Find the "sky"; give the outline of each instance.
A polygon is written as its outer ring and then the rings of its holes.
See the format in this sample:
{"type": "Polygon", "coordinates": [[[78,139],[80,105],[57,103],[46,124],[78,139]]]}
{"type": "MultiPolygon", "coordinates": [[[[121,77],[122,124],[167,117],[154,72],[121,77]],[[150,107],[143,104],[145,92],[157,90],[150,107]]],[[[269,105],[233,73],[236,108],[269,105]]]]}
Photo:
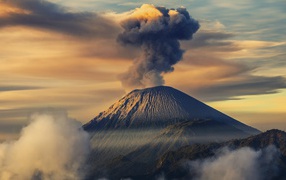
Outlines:
{"type": "Polygon", "coordinates": [[[185,7],[192,17],[199,22],[200,27],[191,40],[180,40],[181,47],[184,51],[182,60],[174,65],[174,72],[163,73],[164,85],[171,86],[180,90],[231,116],[240,121],[263,131],[274,128],[286,131],[286,63],[285,59],[286,37],[285,33],[286,25],[286,0],[243,0],[236,2],[232,2],[225,0],[156,0],[136,1],[116,0],[112,1],[94,0],[0,0],[0,141],[16,138],[21,128],[27,124],[32,114],[45,111],[54,112],[67,112],[69,116],[85,123],[130,91],[123,87],[119,78],[121,74],[126,72],[140,53],[140,48],[122,45],[118,41],[118,35],[124,31],[122,25],[125,18],[144,4],[152,4],[169,8],[185,7]]]}

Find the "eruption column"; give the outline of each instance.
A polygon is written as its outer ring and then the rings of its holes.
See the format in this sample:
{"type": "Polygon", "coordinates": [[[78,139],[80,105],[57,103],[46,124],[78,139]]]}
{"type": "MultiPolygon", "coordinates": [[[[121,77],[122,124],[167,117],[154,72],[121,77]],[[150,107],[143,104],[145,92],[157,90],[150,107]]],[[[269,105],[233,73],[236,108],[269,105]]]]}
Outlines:
{"type": "Polygon", "coordinates": [[[121,25],[125,31],[118,35],[118,42],[124,45],[128,45],[140,47],[141,51],[140,56],[135,59],[132,66],[130,67],[128,71],[120,75],[120,79],[124,88],[129,89],[150,87],[164,84],[164,80],[162,74],[165,73],[172,72],[174,69],[173,65],[174,65],[181,60],[184,52],[180,47],[179,40],[187,40],[191,39],[193,35],[199,28],[199,23],[191,17],[185,8],[171,9],[167,9],[164,7],[156,7],[153,5],[144,4],[139,8],[135,9],[126,19],[121,22],[121,25]]]}

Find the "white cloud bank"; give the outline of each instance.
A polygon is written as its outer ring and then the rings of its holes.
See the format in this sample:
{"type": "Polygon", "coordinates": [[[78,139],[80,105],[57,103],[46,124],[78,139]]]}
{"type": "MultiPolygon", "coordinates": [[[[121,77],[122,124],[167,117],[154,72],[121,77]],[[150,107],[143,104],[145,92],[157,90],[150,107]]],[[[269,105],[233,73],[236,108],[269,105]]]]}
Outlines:
{"type": "Polygon", "coordinates": [[[88,134],[81,128],[81,124],[74,120],[70,119],[64,114],[59,114],[55,115],[49,114],[38,114],[33,116],[30,124],[22,130],[20,138],[18,140],[11,142],[7,142],[0,144],[0,180],[34,180],[39,179],[43,180],[76,179],[81,179],[82,175],[80,172],[85,172],[82,170],[85,159],[90,151],[89,138],[88,134]]]}
{"type": "Polygon", "coordinates": [[[196,180],[217,180],[215,179],[224,180],[255,180],[270,179],[277,174],[277,159],[279,156],[279,152],[274,146],[270,146],[266,148],[258,151],[256,151],[247,147],[232,151],[226,148],[222,149],[215,157],[202,160],[195,161],[189,162],[190,168],[190,175],[196,176],[196,180]]]}

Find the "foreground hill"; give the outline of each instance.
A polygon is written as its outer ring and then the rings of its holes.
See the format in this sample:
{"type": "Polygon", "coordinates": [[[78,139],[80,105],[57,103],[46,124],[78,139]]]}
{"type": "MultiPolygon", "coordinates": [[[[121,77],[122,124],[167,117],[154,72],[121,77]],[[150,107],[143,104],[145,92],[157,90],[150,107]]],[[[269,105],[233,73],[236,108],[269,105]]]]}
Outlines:
{"type": "MultiPolygon", "coordinates": [[[[98,170],[105,173],[98,176],[94,174],[88,178],[103,177],[110,179],[122,179],[126,178],[137,179],[159,179],[163,174],[165,179],[197,179],[197,174],[188,165],[189,162],[203,161],[205,159],[219,159],[216,155],[219,151],[226,149],[231,152],[244,151],[243,148],[251,148],[251,153],[256,153],[258,161],[253,164],[254,168],[260,165],[264,175],[256,176],[260,180],[286,180],[286,134],[284,131],[276,130],[271,130],[266,132],[253,136],[247,138],[230,140],[231,141],[221,142],[197,143],[183,146],[184,143],[180,144],[181,148],[174,150],[168,149],[172,143],[167,140],[163,143],[158,142],[159,139],[155,139],[152,143],[143,146],[128,154],[118,156],[111,161],[105,163],[105,165],[96,170],[98,170]],[[163,153],[166,148],[167,152],[163,153]]],[[[237,173],[240,173],[239,165],[242,166],[238,162],[241,158],[243,160],[248,157],[247,154],[239,154],[239,152],[236,161],[231,161],[232,160],[228,156],[229,162],[233,167],[237,167],[237,173]]],[[[226,169],[229,167],[221,166],[220,170],[226,169]]],[[[245,180],[256,180],[258,179],[245,178],[245,180]]],[[[247,161],[244,167],[248,167],[247,161]]],[[[156,138],[162,138],[160,136],[156,138]]]]}
{"type": "MultiPolygon", "coordinates": [[[[277,157],[270,157],[274,158],[270,166],[264,167],[264,171],[269,171],[268,174],[266,172],[264,179],[277,179],[281,180],[286,179],[286,134],[284,131],[276,130],[268,130],[270,131],[253,136],[243,139],[238,139],[225,142],[221,143],[197,144],[183,147],[178,150],[169,152],[165,154],[159,159],[157,161],[156,167],[156,171],[150,176],[154,178],[156,174],[164,172],[167,177],[172,179],[177,178],[193,177],[194,174],[190,174],[190,169],[184,169],[183,164],[187,161],[191,161],[213,157],[216,151],[222,148],[227,147],[232,150],[235,150],[247,147],[251,148],[257,151],[262,151],[262,155],[261,158],[269,158],[267,153],[263,154],[263,150],[264,150],[272,146],[276,148],[278,152],[276,153],[277,157]]],[[[234,164],[237,162],[231,162],[234,164]]],[[[223,168],[228,168],[226,167],[220,167],[223,168]]]]}

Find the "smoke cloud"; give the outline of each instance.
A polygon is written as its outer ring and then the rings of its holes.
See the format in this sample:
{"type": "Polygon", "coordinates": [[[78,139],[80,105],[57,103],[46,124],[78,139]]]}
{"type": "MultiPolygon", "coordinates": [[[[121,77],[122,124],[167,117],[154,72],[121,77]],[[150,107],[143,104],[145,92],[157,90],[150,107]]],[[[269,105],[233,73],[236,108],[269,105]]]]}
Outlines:
{"type": "Polygon", "coordinates": [[[277,160],[280,154],[278,150],[274,146],[270,146],[266,148],[258,151],[256,151],[247,147],[242,148],[234,151],[224,148],[213,158],[191,162],[189,163],[190,167],[190,176],[196,176],[195,180],[211,180],[215,179],[226,180],[257,180],[270,179],[277,175],[277,160]]]}
{"type": "Polygon", "coordinates": [[[3,180],[39,180],[37,179],[46,180],[71,179],[81,179],[83,175],[83,164],[90,150],[89,139],[88,135],[81,127],[81,123],[70,119],[64,114],[58,114],[54,115],[50,114],[38,114],[33,116],[30,124],[22,130],[20,138],[17,140],[12,142],[8,142],[0,144],[0,179],[3,180]]]}
{"type": "Polygon", "coordinates": [[[120,79],[124,88],[129,89],[150,87],[164,84],[164,80],[161,74],[165,73],[172,72],[176,63],[181,60],[184,52],[180,47],[180,43],[179,40],[187,40],[191,39],[193,35],[199,28],[199,23],[191,17],[185,8],[171,9],[167,9],[163,7],[155,7],[154,5],[144,4],[139,8],[135,9],[127,18],[121,22],[124,32],[118,35],[118,42],[124,45],[128,45],[140,47],[141,53],[139,57],[134,60],[133,64],[128,71],[120,76],[120,79]]]}

